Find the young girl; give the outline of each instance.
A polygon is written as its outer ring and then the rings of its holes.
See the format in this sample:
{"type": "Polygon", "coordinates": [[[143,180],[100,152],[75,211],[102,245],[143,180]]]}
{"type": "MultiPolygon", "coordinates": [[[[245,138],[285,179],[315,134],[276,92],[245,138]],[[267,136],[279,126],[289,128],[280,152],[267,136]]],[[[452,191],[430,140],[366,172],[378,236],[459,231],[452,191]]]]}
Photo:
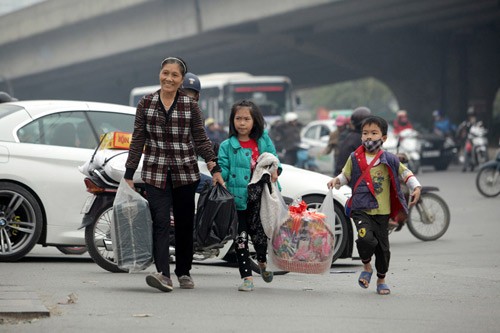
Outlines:
{"type": "MultiPolygon", "coordinates": [[[[240,275],[243,281],[237,290],[242,291],[252,291],[254,287],[248,249],[248,236],[252,237],[252,242],[256,251],[262,277],[265,282],[271,282],[273,278],[272,272],[266,270],[267,239],[264,233],[262,224],[252,225],[253,221],[249,220],[250,213],[247,209],[247,202],[248,194],[247,187],[252,177],[252,173],[255,168],[259,155],[265,152],[271,153],[277,157],[275,148],[267,132],[264,128],[264,119],[257,105],[248,100],[242,100],[237,102],[232,106],[229,125],[229,138],[221,143],[218,154],[218,163],[221,168],[226,188],[234,195],[238,218],[238,235],[235,242],[240,275]]],[[[271,181],[275,183],[282,168],[278,168],[271,176],[271,181]]]]}

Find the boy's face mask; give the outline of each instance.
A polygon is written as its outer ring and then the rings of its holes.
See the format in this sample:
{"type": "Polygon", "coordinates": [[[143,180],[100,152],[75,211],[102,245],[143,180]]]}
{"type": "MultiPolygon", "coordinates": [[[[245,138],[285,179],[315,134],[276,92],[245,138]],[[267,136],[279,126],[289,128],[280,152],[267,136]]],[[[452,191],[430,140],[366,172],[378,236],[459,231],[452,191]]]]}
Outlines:
{"type": "Polygon", "coordinates": [[[362,142],[363,146],[365,147],[366,151],[370,152],[374,152],[375,151],[382,146],[383,142],[382,138],[377,140],[367,140],[362,142]]]}

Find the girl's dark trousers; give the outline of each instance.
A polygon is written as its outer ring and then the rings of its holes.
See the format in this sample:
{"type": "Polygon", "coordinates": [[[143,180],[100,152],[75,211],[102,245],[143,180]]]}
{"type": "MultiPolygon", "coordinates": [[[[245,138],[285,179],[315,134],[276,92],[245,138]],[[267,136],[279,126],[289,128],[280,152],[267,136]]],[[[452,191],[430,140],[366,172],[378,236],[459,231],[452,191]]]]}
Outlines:
{"type": "Polygon", "coordinates": [[[189,275],[192,266],[193,254],[193,235],[195,208],[195,192],[198,182],[183,186],[173,189],[170,172],[167,177],[167,185],[165,189],[161,189],[148,184],[146,184],[146,188],[147,198],[149,203],[153,221],[153,255],[156,269],[164,275],[170,277],[169,257],[170,233],[170,212],[172,207],[175,224],[174,232],[175,236],[175,254],[176,258],[175,263],[176,266],[175,271],[176,276],[189,275]]]}
{"type": "Polygon", "coordinates": [[[365,264],[370,262],[373,255],[375,255],[375,266],[378,278],[384,278],[389,268],[390,255],[389,236],[388,229],[389,215],[369,215],[362,211],[357,210],[353,211],[351,216],[356,226],[358,232],[358,236],[356,241],[358,252],[363,263],[365,264]]]}
{"type": "Polygon", "coordinates": [[[257,262],[266,263],[267,243],[267,239],[264,234],[262,226],[256,231],[256,226],[252,226],[249,220],[249,214],[248,210],[237,210],[238,222],[238,234],[235,241],[235,249],[241,278],[252,276],[252,272],[249,253],[248,241],[250,236],[257,255],[257,262]]]}

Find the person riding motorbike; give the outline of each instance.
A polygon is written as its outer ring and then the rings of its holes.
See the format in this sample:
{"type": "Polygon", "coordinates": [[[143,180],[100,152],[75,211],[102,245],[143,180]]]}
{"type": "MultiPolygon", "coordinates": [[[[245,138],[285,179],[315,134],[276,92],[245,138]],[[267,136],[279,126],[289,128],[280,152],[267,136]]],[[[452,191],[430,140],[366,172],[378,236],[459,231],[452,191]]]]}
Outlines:
{"type": "Polygon", "coordinates": [[[400,110],[396,113],[396,117],[393,122],[394,134],[397,135],[402,131],[406,129],[413,129],[413,127],[408,118],[408,115],[406,110],[400,110]]]}
{"type": "Polygon", "coordinates": [[[276,146],[276,150],[279,151],[284,150],[284,157],[282,162],[291,165],[296,165],[297,161],[297,154],[301,140],[300,135],[302,124],[298,120],[298,115],[294,112],[289,112],[284,115],[284,120],[273,124],[270,133],[271,138],[276,146]]]}
{"type": "MultiPolygon", "coordinates": [[[[185,94],[189,96],[198,102],[200,97],[201,89],[201,84],[199,78],[194,74],[190,72],[186,72],[185,76],[181,87],[185,94]]],[[[212,181],[212,178],[200,172],[200,181],[196,190],[197,193],[201,193],[201,192],[206,184],[212,181]]],[[[209,135],[209,139],[211,139],[213,148],[215,153],[218,154],[218,147],[220,142],[214,142],[209,135]]],[[[215,162],[207,162],[207,167],[210,171],[215,165],[215,162]]]]}
{"type": "Polygon", "coordinates": [[[477,122],[475,111],[473,107],[469,107],[467,111],[467,119],[462,122],[458,127],[457,132],[457,138],[459,145],[463,158],[463,165],[462,172],[465,172],[469,167],[472,172],[474,167],[472,160],[472,143],[469,138],[469,134],[471,129],[477,122]]]}
{"type": "Polygon", "coordinates": [[[444,114],[441,110],[435,110],[432,114],[434,118],[433,132],[438,135],[446,138],[447,137],[453,137],[455,133],[456,129],[456,127],[444,114]]]}
{"type": "Polygon", "coordinates": [[[351,116],[351,127],[347,131],[345,138],[339,144],[339,151],[338,156],[336,156],[334,175],[335,176],[341,173],[343,167],[348,159],[350,154],[358,148],[361,144],[361,124],[363,120],[372,114],[369,108],[362,106],[354,110],[351,116]]]}
{"type": "Polygon", "coordinates": [[[199,100],[200,95],[201,91],[201,86],[199,78],[194,74],[190,72],[186,73],[181,87],[184,92],[189,96],[194,99],[198,102],[199,100]]]}
{"type": "Polygon", "coordinates": [[[335,164],[338,158],[339,154],[339,144],[344,141],[345,138],[349,132],[349,124],[350,120],[346,117],[342,115],[338,115],[335,120],[336,129],[330,133],[328,143],[326,147],[322,152],[323,155],[327,155],[334,151],[334,163],[333,167],[335,170],[335,164]]]}

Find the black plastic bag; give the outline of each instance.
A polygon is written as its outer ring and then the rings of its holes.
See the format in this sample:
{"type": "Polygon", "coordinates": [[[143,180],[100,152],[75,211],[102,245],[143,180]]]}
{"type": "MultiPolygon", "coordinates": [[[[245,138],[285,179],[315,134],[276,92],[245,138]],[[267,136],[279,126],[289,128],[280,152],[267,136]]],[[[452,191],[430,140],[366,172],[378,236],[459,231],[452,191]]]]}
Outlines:
{"type": "Polygon", "coordinates": [[[237,231],[237,214],[233,195],[225,188],[219,184],[214,185],[209,183],[203,189],[198,200],[195,228],[194,242],[195,248],[200,249],[216,247],[221,247],[226,242],[235,238],[237,231]]]}

